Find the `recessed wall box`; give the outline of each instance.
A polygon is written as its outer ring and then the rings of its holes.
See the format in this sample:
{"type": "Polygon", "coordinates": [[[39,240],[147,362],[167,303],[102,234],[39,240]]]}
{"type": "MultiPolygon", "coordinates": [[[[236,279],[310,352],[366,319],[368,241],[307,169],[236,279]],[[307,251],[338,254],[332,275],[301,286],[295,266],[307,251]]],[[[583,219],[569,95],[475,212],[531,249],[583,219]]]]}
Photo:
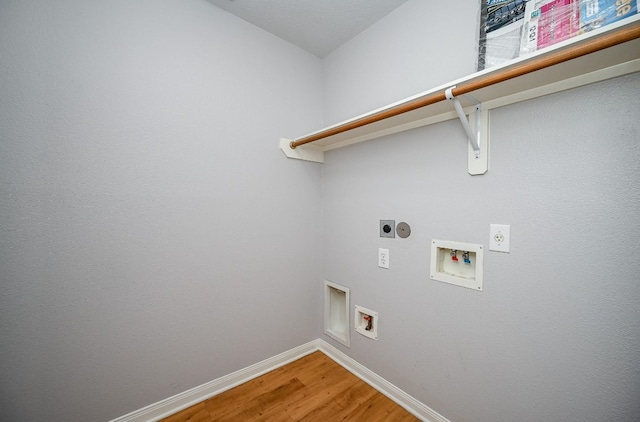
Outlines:
{"type": "Polygon", "coordinates": [[[395,238],[395,220],[380,220],[380,237],[387,238],[395,238]]]}
{"type": "Polygon", "coordinates": [[[350,348],[349,299],[350,293],[349,288],[340,285],[329,281],[325,281],[325,300],[324,323],[324,332],[333,339],[350,348]]]}
{"type": "Polygon", "coordinates": [[[354,322],[355,326],[355,330],[359,333],[365,336],[374,340],[378,340],[378,313],[357,305],[355,307],[355,320],[354,322]]]}
{"type": "Polygon", "coordinates": [[[432,242],[430,274],[431,279],[479,291],[483,291],[483,246],[478,244],[473,244],[458,242],[439,240],[434,239],[432,242]]]}

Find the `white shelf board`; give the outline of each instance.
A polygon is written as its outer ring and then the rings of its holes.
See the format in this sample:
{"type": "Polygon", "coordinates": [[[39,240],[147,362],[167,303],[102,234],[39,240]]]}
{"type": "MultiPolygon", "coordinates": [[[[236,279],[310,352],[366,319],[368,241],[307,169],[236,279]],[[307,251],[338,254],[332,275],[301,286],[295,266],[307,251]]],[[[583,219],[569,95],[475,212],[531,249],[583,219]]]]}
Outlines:
{"type": "MultiPolygon", "coordinates": [[[[471,92],[472,97],[482,104],[481,108],[485,110],[615,77],[640,71],[640,38],[621,44],[487,87],[471,92]]],[[[453,105],[448,101],[442,101],[418,109],[327,137],[288,151],[300,155],[300,149],[312,147],[315,158],[311,161],[323,162],[323,152],[418,127],[457,118],[453,105]]],[[[470,75],[353,118],[322,129],[304,136],[305,137],[331,129],[395,107],[402,104],[443,91],[450,87],[473,82],[483,77],[512,69],[532,61],[579,46],[605,33],[624,28],[640,26],[640,14],[636,16],[562,42],[550,47],[491,68],[470,75]]],[[[289,155],[286,150],[289,140],[282,140],[280,144],[284,152],[292,158],[301,158],[289,155]]],[[[461,104],[470,110],[473,103],[460,96],[461,104]]]]}

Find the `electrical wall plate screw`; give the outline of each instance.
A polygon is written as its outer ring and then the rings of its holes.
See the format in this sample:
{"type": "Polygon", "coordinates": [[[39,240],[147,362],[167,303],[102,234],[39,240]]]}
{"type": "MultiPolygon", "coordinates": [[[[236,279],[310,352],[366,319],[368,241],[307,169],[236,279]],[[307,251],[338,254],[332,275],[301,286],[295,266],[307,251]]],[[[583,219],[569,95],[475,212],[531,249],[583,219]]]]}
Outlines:
{"type": "Polygon", "coordinates": [[[380,220],[380,237],[387,238],[395,238],[395,220],[380,220]]]}

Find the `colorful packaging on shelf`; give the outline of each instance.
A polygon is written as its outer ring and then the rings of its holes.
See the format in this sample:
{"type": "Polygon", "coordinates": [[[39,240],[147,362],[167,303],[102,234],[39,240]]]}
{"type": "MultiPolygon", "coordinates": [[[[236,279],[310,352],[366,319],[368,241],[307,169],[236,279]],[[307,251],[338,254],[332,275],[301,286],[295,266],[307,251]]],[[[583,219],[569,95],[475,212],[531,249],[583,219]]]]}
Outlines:
{"type": "Polygon", "coordinates": [[[580,0],[541,0],[536,1],[530,1],[527,6],[521,49],[521,53],[529,53],[565,40],[578,34],[580,26],[580,0]]]}
{"type": "Polygon", "coordinates": [[[478,70],[491,67],[553,45],[579,35],[633,16],[639,13],[637,0],[482,0],[479,37],[478,70]]]}
{"type": "Polygon", "coordinates": [[[540,14],[538,23],[537,50],[557,43],[576,35],[579,31],[580,22],[579,13],[580,9],[578,0],[554,0],[542,6],[539,10],[540,14]]]}
{"type": "Polygon", "coordinates": [[[488,0],[486,8],[486,23],[485,32],[488,34],[501,28],[519,21],[524,18],[525,7],[527,0],[488,0]]]}
{"type": "Polygon", "coordinates": [[[525,54],[541,49],[585,32],[607,25],[638,13],[637,0],[532,0],[527,5],[520,53],[525,54]]]}
{"type": "Polygon", "coordinates": [[[638,13],[637,0],[583,0],[581,5],[580,12],[581,32],[587,32],[602,27],[638,13]]]}
{"type": "Polygon", "coordinates": [[[486,0],[482,2],[478,70],[493,66],[518,57],[520,48],[523,21],[527,0],[486,0]]]}

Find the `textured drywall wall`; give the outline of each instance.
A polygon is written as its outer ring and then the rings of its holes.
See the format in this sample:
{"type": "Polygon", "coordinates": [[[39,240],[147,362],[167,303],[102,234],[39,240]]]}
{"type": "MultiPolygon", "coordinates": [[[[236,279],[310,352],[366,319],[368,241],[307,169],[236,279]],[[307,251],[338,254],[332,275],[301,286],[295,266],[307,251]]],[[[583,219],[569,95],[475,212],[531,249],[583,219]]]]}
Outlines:
{"type": "Polygon", "coordinates": [[[640,263],[635,257],[640,231],[640,166],[638,162],[640,131],[638,93],[640,74],[495,110],[491,113],[491,165],[487,175],[471,177],[466,172],[466,142],[458,122],[453,121],[330,152],[326,157],[323,184],[324,278],[351,288],[351,303],[379,312],[379,341],[372,341],[352,331],[351,350],[334,343],[353,358],[453,421],[634,421],[640,410],[640,263]],[[429,280],[431,238],[489,245],[489,223],[511,224],[511,253],[485,252],[483,293],[429,280]],[[379,239],[379,219],[409,222],[413,232],[408,239],[379,239]],[[380,246],[390,250],[390,270],[377,268],[377,250],[380,246]]]}
{"type": "Polygon", "coordinates": [[[325,88],[324,111],[325,124],[330,125],[400,100],[474,72],[477,52],[477,25],[479,13],[479,3],[466,0],[452,0],[444,2],[435,2],[420,0],[410,0],[323,59],[325,88]],[[350,97],[346,101],[342,95],[350,97]]]}
{"type": "Polygon", "coordinates": [[[167,1],[0,1],[0,281],[0,412],[4,421],[96,421],[112,419],[317,338],[315,321],[321,320],[320,267],[320,211],[321,165],[286,160],[277,147],[278,137],[296,137],[321,126],[321,64],[319,59],[224,12],[204,0],[167,1]]]}
{"type": "MultiPolygon", "coordinates": [[[[474,177],[467,174],[467,143],[459,121],[450,121],[327,152],[323,175],[323,258],[325,279],[350,287],[352,305],[360,305],[379,312],[379,341],[373,341],[352,331],[350,350],[323,336],[353,358],[455,422],[534,421],[634,421],[640,411],[640,261],[634,258],[640,236],[640,167],[639,74],[496,109],[491,112],[490,172],[474,177]],[[434,281],[429,278],[431,240],[435,238],[488,245],[490,223],[511,224],[511,253],[485,252],[483,293],[434,281]],[[378,234],[380,218],[408,222],[413,230],[409,239],[380,239],[378,234]],[[390,270],[377,268],[377,249],[381,246],[390,250],[390,270]]],[[[410,82],[387,77],[385,71],[373,66],[364,77],[325,85],[325,104],[340,104],[341,110],[360,107],[364,81],[377,80],[365,89],[404,90],[410,82]]],[[[344,69],[366,61],[385,40],[364,32],[357,47],[331,65],[344,69]]],[[[466,61],[472,67],[474,56],[457,57],[452,54],[445,60],[466,61]]],[[[424,74],[424,83],[441,83],[440,75],[424,74]]],[[[467,31],[469,37],[475,36],[475,26],[467,31]]],[[[401,66],[412,67],[411,58],[401,66]]]]}

